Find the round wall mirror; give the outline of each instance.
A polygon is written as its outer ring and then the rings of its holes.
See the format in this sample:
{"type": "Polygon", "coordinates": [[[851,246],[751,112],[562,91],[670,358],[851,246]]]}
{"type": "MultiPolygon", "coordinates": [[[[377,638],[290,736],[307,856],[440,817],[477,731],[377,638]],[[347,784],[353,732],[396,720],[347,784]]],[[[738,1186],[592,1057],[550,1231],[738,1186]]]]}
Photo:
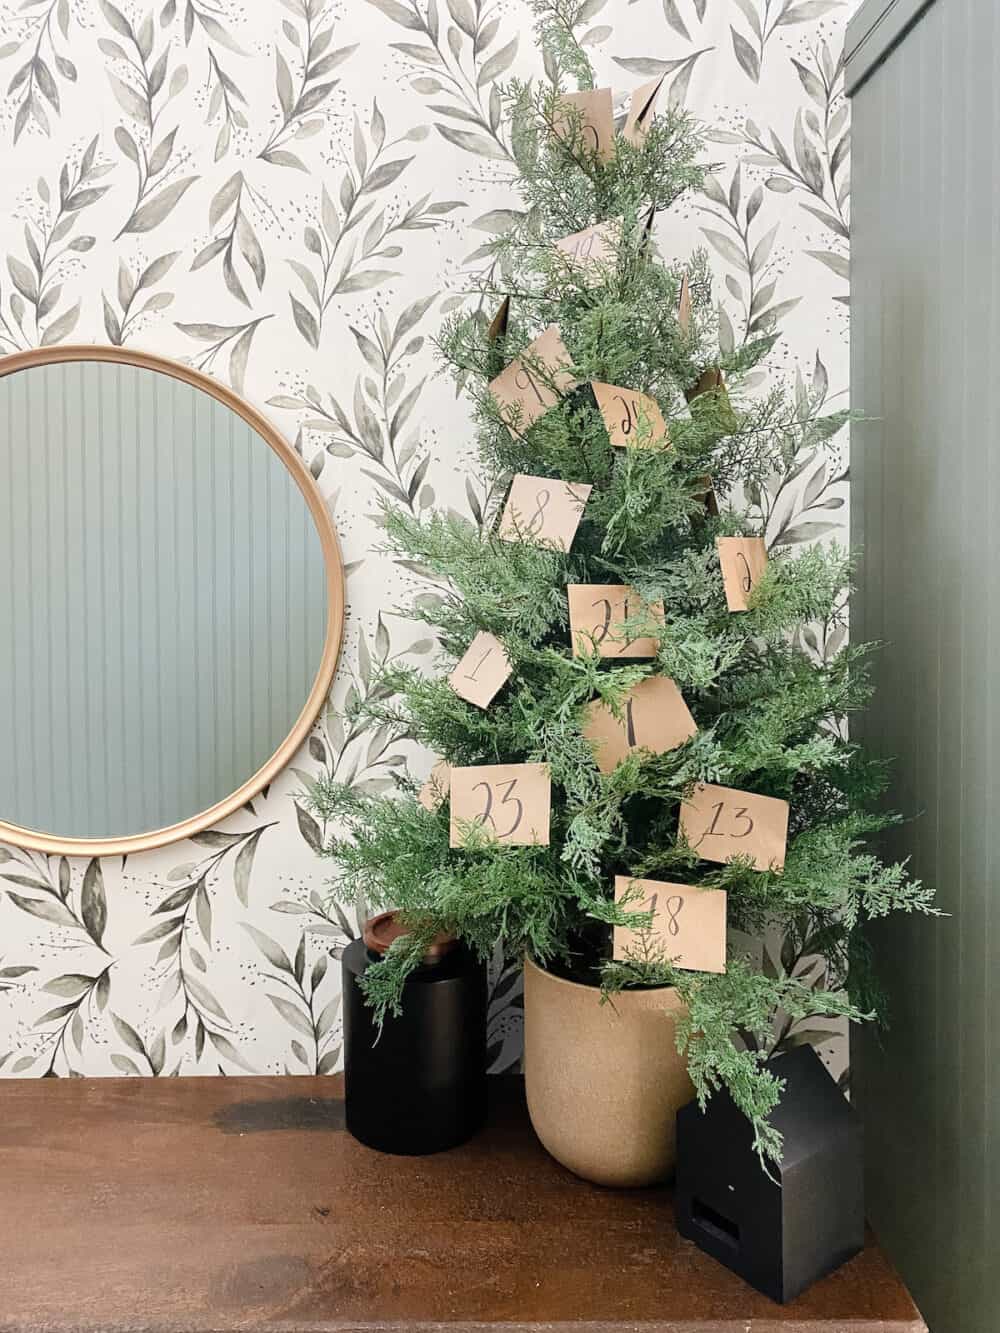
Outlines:
{"type": "Polygon", "coordinates": [[[343,629],[343,573],[334,526],[316,486],[298,455],[258,412],[222,386],[184,365],[115,348],[65,346],[0,358],[0,701],[0,841],[70,855],[125,854],[175,841],[215,824],[251,799],[288,763],[314,723],[332,682],[343,629]]]}

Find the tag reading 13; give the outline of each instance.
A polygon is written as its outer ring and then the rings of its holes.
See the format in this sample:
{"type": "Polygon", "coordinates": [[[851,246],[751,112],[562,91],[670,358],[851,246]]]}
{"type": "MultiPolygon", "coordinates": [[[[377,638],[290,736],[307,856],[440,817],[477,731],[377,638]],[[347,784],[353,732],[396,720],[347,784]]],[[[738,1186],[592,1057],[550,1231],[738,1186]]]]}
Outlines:
{"type": "Polygon", "coordinates": [[[615,899],[618,903],[627,895],[637,890],[642,895],[626,905],[629,911],[653,911],[654,917],[652,927],[646,931],[615,925],[613,951],[616,959],[623,959],[628,952],[642,956],[649,944],[655,944],[674,965],[682,969],[718,973],[726,972],[727,922],[727,896],[724,890],[706,890],[695,886],[617,876],[615,882],[615,899]]]}
{"type": "Polygon", "coordinates": [[[783,800],[714,785],[697,786],[692,797],[681,805],[680,830],[688,843],[703,859],[723,863],[738,855],[751,857],[756,870],[783,870],[786,853],[789,805],[783,800]]]}
{"type": "Polygon", "coordinates": [[[512,845],[548,844],[550,840],[551,781],[548,764],[511,764],[488,766],[452,767],[450,782],[450,844],[454,849],[464,844],[466,825],[479,825],[486,835],[498,843],[512,845]]]}

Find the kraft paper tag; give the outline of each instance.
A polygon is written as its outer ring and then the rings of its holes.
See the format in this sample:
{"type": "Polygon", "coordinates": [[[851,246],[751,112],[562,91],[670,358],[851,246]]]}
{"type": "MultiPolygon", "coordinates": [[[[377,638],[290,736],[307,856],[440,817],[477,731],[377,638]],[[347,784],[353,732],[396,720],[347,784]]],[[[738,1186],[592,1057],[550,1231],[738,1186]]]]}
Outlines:
{"type": "Polygon", "coordinates": [[[592,487],[587,484],[573,484],[547,478],[518,474],[513,479],[501,520],[498,535],[504,540],[521,542],[566,551],[570,549],[592,487]]]}
{"type": "Polygon", "coordinates": [[[553,127],[555,135],[566,142],[576,127],[586,149],[597,154],[599,161],[606,162],[615,155],[615,144],[612,88],[606,88],[561,95],[553,127]],[[572,108],[576,115],[568,114],[561,111],[561,107],[572,108]]]}
{"type": "Polygon", "coordinates": [[[463,825],[476,823],[497,843],[512,845],[548,844],[550,839],[551,784],[549,766],[545,764],[509,764],[489,766],[453,767],[451,771],[450,844],[453,848],[463,846],[463,825]]]}
{"type": "Polygon", "coordinates": [[[591,385],[612,445],[620,447],[665,448],[669,443],[668,430],[660,408],[653,398],[639,391],[616,386],[602,382],[592,381],[591,385]]]}
{"type": "Polygon", "coordinates": [[[696,886],[618,876],[615,880],[615,899],[617,903],[637,890],[643,895],[626,904],[626,911],[654,911],[653,926],[646,931],[614,926],[613,955],[620,960],[628,952],[641,956],[651,943],[679,969],[718,973],[726,972],[727,914],[727,896],[724,890],[701,889],[696,886]]]}
{"type": "Polygon", "coordinates": [[[489,388],[504,421],[514,434],[526,430],[578,383],[567,368],[571,361],[557,325],[552,324],[489,384],[489,388]]]}
{"type": "Polygon", "coordinates": [[[467,651],[456,665],[449,677],[450,686],[460,697],[481,708],[487,708],[497,693],[510,677],[513,669],[502,644],[490,633],[482,631],[476,635],[467,651]]]}
{"type": "Polygon", "coordinates": [[[677,317],[679,327],[684,335],[689,334],[692,315],[692,305],[688,275],[685,271],[682,277],[679,296],[677,317]]]}
{"type": "Polygon", "coordinates": [[[437,760],[433,766],[431,771],[418,793],[417,800],[428,811],[433,812],[441,805],[448,795],[450,787],[450,765],[444,760],[437,760]]]}
{"type": "Polygon", "coordinates": [[[487,341],[493,344],[506,336],[509,322],[510,306],[510,297],[506,296],[503,301],[487,330],[487,341]]]}
{"type": "Polygon", "coordinates": [[[719,517],[720,511],[711,476],[706,475],[697,479],[695,494],[695,498],[703,504],[707,514],[712,517],[719,517]]]}
{"type": "Polygon", "coordinates": [[[564,256],[570,268],[586,271],[591,270],[597,271],[603,266],[610,266],[616,263],[622,228],[617,220],[594,225],[555,242],[555,249],[564,256]]]}
{"type": "Polygon", "coordinates": [[[720,410],[723,428],[730,431],[736,430],[739,424],[730,402],[722,371],[716,366],[702,372],[694,386],[685,391],[685,396],[693,415],[697,415],[700,405],[697,401],[710,394],[720,410]]]}
{"type": "Polygon", "coordinates": [[[681,804],[680,829],[689,845],[704,859],[723,864],[736,855],[751,856],[756,870],[783,869],[786,853],[789,807],[787,801],[719,786],[706,784],[697,786],[690,800],[681,804]]]}
{"type": "Polygon", "coordinates": [[[729,612],[744,612],[748,610],[750,595],[766,569],[768,557],[764,540],[760,537],[718,537],[716,541],[723,577],[729,612]]]}
{"type": "Polygon", "coordinates": [[[629,108],[621,137],[636,147],[641,147],[648,133],[650,124],[654,116],[656,103],[666,75],[661,76],[634,89],[631,96],[629,108]]]}
{"type": "Polygon", "coordinates": [[[646,605],[630,585],[571,584],[567,586],[573,656],[587,656],[596,649],[600,657],[637,658],[656,656],[659,644],[653,637],[641,637],[628,641],[622,628],[629,619],[650,619],[664,623],[664,607],[661,601],[646,605]]]}
{"type": "Polygon", "coordinates": [[[601,772],[608,774],[634,749],[645,749],[657,754],[667,752],[683,744],[697,733],[698,728],[676,683],[668,677],[655,676],[643,680],[630,691],[622,711],[623,719],[619,721],[603,701],[597,700],[588,706],[583,731],[584,736],[594,744],[596,761],[601,772]]]}

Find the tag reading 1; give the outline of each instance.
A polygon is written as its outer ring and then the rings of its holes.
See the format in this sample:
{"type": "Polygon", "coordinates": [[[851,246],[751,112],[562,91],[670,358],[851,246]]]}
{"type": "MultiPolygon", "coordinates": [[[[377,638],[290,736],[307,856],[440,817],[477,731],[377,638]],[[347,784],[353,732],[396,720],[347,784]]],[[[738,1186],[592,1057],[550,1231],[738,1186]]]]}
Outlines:
{"type": "Polygon", "coordinates": [[[649,943],[655,943],[678,969],[718,973],[726,972],[727,916],[727,896],[725,891],[702,889],[695,886],[617,876],[615,882],[615,899],[617,903],[637,888],[643,897],[628,904],[628,911],[651,911],[655,914],[651,930],[643,931],[615,925],[613,951],[616,959],[623,959],[628,952],[642,956],[649,943]]]}
{"type": "Polygon", "coordinates": [[[470,646],[453,670],[449,677],[449,684],[458,695],[478,707],[486,709],[497,693],[510,677],[513,669],[502,644],[492,635],[482,630],[473,640],[470,646]]]}
{"type": "Polygon", "coordinates": [[[638,391],[592,380],[591,386],[613,446],[663,449],[669,445],[668,430],[660,408],[653,398],[638,391]]]}
{"type": "Polygon", "coordinates": [[[562,95],[559,100],[560,107],[566,107],[565,111],[557,110],[553,129],[556,136],[565,142],[577,127],[584,146],[592,152],[596,153],[600,161],[606,162],[615,155],[615,143],[612,88],[603,88],[562,95]]]}
{"type": "Polygon", "coordinates": [[[433,812],[440,806],[448,795],[450,787],[450,766],[444,759],[436,761],[420,790],[417,797],[418,802],[428,811],[433,812]]]}
{"type": "Polygon", "coordinates": [[[705,784],[697,786],[690,800],[681,804],[680,830],[689,845],[703,859],[724,864],[733,857],[739,855],[751,857],[756,870],[783,870],[786,855],[789,805],[783,800],[714,785],[705,784]]]}
{"type": "Polygon", "coordinates": [[[716,540],[729,612],[744,612],[748,610],[750,595],[766,569],[768,557],[764,539],[759,537],[720,537],[716,540]]]}
{"type": "Polygon", "coordinates": [[[548,764],[511,764],[488,766],[453,767],[451,771],[450,794],[450,846],[456,848],[463,846],[464,826],[475,823],[490,837],[500,844],[514,845],[548,844],[550,839],[551,782],[548,764]]]}
{"type": "Polygon", "coordinates": [[[527,429],[578,383],[569,370],[571,360],[557,325],[552,324],[489,384],[489,390],[508,429],[515,435],[527,429]]]}
{"type": "Polygon", "coordinates": [[[547,478],[518,474],[513,479],[497,533],[502,539],[566,551],[571,547],[592,487],[586,484],[573,484],[547,478]]]}
{"type": "Polygon", "coordinates": [[[677,748],[697,733],[698,728],[676,683],[668,677],[654,676],[642,681],[630,691],[623,709],[623,718],[620,722],[605,704],[598,700],[588,706],[582,734],[595,746],[595,759],[602,773],[610,773],[634,749],[645,749],[657,754],[677,748]]]}
{"type": "Polygon", "coordinates": [[[573,656],[586,656],[596,650],[600,657],[638,658],[655,656],[659,646],[658,641],[648,636],[627,640],[621,631],[629,619],[645,619],[664,623],[664,604],[660,601],[647,606],[630,585],[569,584],[567,588],[573,656]]]}

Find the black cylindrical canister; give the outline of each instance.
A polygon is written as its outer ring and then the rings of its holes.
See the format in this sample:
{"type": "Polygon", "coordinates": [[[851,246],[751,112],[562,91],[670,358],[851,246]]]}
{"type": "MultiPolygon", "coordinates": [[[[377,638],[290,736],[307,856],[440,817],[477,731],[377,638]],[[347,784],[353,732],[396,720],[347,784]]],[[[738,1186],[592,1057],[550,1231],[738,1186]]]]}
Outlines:
{"type": "Polygon", "coordinates": [[[380,1032],[357,981],[368,967],[379,960],[403,929],[394,913],[384,913],[367,923],[363,938],[349,944],[342,955],[346,1126],[352,1135],[367,1146],[389,1153],[416,1155],[434,1153],[463,1143],[481,1128],[486,1112],[486,1033],[487,987],[485,968],[464,945],[450,937],[437,937],[420,967],[405,981],[401,1016],[388,1015],[380,1032]]]}

